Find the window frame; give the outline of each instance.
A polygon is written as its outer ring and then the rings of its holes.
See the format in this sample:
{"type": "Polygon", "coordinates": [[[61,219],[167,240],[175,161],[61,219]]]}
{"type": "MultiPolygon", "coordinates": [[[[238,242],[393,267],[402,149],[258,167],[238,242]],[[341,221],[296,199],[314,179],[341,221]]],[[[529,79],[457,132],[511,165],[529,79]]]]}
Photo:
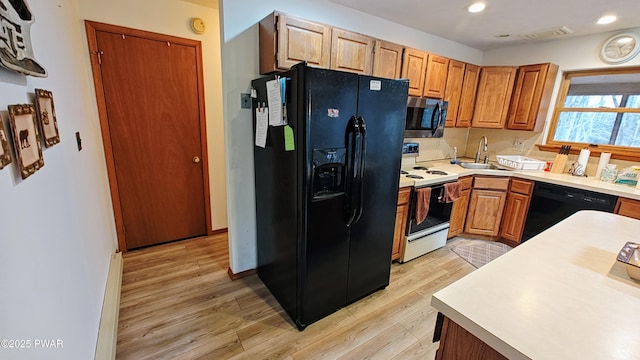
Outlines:
{"type": "Polygon", "coordinates": [[[612,158],[624,160],[635,161],[640,160],[640,148],[603,144],[592,144],[577,142],[558,141],[554,140],[560,116],[564,112],[574,112],[578,111],[591,112],[624,113],[640,113],[640,109],[626,108],[565,108],[564,106],[569,90],[570,83],[572,78],[587,76],[610,75],[640,74],[640,66],[632,66],[634,67],[612,68],[604,68],[600,69],[568,71],[564,72],[550,124],[545,144],[539,146],[540,150],[557,152],[562,145],[572,145],[572,153],[578,154],[581,148],[589,148],[593,154],[598,154],[604,152],[608,152],[612,154],[612,158]]]}

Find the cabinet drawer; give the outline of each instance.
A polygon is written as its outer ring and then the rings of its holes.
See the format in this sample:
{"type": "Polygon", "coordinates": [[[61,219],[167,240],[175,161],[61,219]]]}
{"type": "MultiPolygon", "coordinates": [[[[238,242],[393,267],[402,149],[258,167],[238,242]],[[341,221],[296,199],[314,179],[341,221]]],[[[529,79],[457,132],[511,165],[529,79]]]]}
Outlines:
{"type": "Polygon", "coordinates": [[[624,198],[620,197],[616,205],[615,213],[621,215],[637,219],[640,219],[640,201],[624,198]]]}
{"type": "Polygon", "coordinates": [[[408,203],[410,199],[411,191],[411,187],[406,187],[408,188],[402,188],[399,190],[398,197],[397,205],[400,205],[408,203]]]}
{"type": "Polygon", "coordinates": [[[473,187],[477,189],[485,189],[506,190],[509,188],[509,178],[503,177],[489,177],[476,176],[474,179],[474,183],[473,187]]]}
{"type": "Polygon", "coordinates": [[[513,178],[511,181],[511,186],[510,191],[526,195],[530,195],[532,192],[533,187],[534,183],[531,181],[513,178]]]}
{"type": "Polygon", "coordinates": [[[465,176],[467,177],[462,177],[457,180],[460,182],[460,190],[466,190],[471,189],[473,181],[473,177],[471,176],[465,176]]]}

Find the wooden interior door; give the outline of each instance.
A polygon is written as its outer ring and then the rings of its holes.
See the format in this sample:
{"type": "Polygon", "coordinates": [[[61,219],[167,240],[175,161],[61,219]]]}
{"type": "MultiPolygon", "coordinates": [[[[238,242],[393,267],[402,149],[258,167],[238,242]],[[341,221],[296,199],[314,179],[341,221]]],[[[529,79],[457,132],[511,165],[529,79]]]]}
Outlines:
{"type": "Polygon", "coordinates": [[[114,27],[101,28],[100,24],[87,23],[96,91],[99,103],[102,127],[119,238],[123,239],[127,250],[207,234],[209,225],[208,185],[206,167],[206,150],[202,88],[201,56],[199,42],[178,40],[174,38],[114,27]]]}

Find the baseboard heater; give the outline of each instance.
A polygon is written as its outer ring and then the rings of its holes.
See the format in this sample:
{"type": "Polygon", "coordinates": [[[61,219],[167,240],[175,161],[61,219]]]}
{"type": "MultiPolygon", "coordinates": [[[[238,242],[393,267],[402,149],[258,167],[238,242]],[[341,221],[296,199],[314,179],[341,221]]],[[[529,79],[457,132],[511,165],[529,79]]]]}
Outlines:
{"type": "Polygon", "coordinates": [[[116,348],[120,301],[122,279],[123,267],[122,253],[118,252],[112,255],[110,263],[103,304],[96,348],[95,360],[114,360],[116,356],[116,348]]]}

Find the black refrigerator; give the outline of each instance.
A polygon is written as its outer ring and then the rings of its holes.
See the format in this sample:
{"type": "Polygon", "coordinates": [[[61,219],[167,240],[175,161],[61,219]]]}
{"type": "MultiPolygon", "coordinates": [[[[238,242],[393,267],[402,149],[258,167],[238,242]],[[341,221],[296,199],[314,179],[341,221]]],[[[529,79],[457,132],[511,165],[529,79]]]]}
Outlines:
{"type": "MultiPolygon", "coordinates": [[[[254,145],[255,194],[256,200],[258,275],[292,319],[299,330],[349,304],[387,286],[389,282],[399,177],[409,81],[384,79],[344,72],[308,67],[305,63],[294,66],[291,70],[278,75],[283,85],[282,97],[288,126],[268,126],[265,147],[254,145]],[[294,137],[285,145],[285,133],[291,129],[294,137]]],[[[273,75],[251,81],[256,96],[253,100],[254,136],[256,132],[256,108],[268,105],[267,82],[277,77],[273,75]]]]}

